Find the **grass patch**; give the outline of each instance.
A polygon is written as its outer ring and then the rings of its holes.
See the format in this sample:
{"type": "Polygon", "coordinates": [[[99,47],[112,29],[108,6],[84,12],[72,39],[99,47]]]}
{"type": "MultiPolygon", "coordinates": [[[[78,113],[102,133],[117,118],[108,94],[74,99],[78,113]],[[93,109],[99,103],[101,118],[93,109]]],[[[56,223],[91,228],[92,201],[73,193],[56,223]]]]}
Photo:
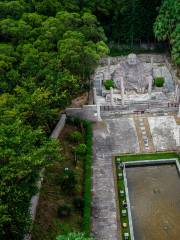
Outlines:
{"type": "Polygon", "coordinates": [[[119,157],[120,157],[121,161],[130,161],[147,160],[153,160],[174,158],[179,158],[179,155],[175,152],[158,152],[156,153],[139,154],[125,155],[123,155],[117,156],[116,159],[119,157]]]}
{"type": "Polygon", "coordinates": [[[118,192],[119,206],[120,212],[121,224],[120,228],[121,227],[122,238],[124,239],[124,234],[127,233],[129,234],[129,240],[131,239],[130,236],[130,231],[129,224],[128,213],[127,209],[124,205],[125,202],[127,202],[125,191],[125,187],[123,175],[123,168],[120,167],[119,162],[116,161],[116,165],[117,181],[118,192]],[[126,215],[122,214],[122,211],[126,211],[126,215]],[[123,225],[125,222],[127,225],[125,228],[123,225]],[[121,191],[125,192],[124,193],[124,195],[121,194],[121,191]],[[119,174],[122,174],[122,177],[119,177],[119,174]]]}

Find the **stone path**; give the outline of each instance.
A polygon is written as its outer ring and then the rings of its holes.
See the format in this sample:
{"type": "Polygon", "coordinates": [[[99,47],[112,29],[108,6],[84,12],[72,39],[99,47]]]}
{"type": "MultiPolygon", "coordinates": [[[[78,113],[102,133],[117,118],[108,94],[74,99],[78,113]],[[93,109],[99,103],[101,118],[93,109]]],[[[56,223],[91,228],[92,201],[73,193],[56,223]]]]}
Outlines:
{"type": "Polygon", "coordinates": [[[122,153],[134,153],[139,152],[139,146],[134,123],[133,118],[120,118],[118,119],[107,119],[100,123],[94,124],[93,137],[94,141],[93,146],[94,155],[93,170],[93,190],[92,213],[92,235],[98,240],[117,240],[121,239],[121,236],[118,222],[116,200],[115,188],[113,170],[112,159],[113,155],[116,155],[122,153]]]}
{"type": "Polygon", "coordinates": [[[144,124],[146,131],[146,135],[148,139],[149,151],[150,152],[155,152],[156,150],[154,145],[152,136],[148,120],[148,118],[144,118],[144,124]]]}
{"type": "Polygon", "coordinates": [[[120,239],[120,234],[118,228],[117,220],[116,203],[114,180],[112,162],[111,147],[108,143],[109,135],[105,123],[99,123],[94,126],[94,152],[93,175],[93,186],[92,217],[92,235],[98,240],[116,240],[120,239]]]}

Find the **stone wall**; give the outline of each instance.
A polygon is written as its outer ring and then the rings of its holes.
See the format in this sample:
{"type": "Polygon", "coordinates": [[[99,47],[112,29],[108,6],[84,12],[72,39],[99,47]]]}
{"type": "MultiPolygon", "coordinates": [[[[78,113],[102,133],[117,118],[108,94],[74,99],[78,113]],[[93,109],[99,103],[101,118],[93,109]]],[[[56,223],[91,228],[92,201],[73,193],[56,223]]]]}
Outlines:
{"type": "MultiPolygon", "coordinates": [[[[162,54],[137,54],[137,58],[138,57],[140,61],[148,63],[151,63],[151,58],[153,57],[154,62],[157,63],[164,63],[166,58],[166,56],[162,54]]],[[[111,65],[115,65],[121,62],[124,62],[127,58],[127,56],[122,56],[120,57],[110,57],[109,60],[110,58],[110,63],[111,65]]],[[[100,61],[100,65],[103,66],[108,65],[108,58],[102,58],[100,61]]]]}
{"type": "Polygon", "coordinates": [[[56,139],[57,139],[64,127],[66,122],[66,114],[62,114],[60,119],[58,123],[53,131],[51,135],[51,138],[56,139]]]}
{"type": "Polygon", "coordinates": [[[67,108],[66,111],[67,116],[72,117],[80,118],[81,119],[85,120],[96,121],[97,119],[96,115],[97,111],[97,106],[95,105],[85,105],[81,108],[67,108]]]}

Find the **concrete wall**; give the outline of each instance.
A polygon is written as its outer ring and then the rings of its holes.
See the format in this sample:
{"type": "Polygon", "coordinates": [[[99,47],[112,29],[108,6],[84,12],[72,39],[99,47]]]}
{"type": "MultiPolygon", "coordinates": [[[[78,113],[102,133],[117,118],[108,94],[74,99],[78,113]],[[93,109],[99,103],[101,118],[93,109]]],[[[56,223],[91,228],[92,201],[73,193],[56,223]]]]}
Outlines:
{"type": "MultiPolygon", "coordinates": [[[[138,57],[140,61],[150,63],[151,61],[151,57],[153,57],[154,62],[157,63],[165,63],[166,56],[162,54],[137,54],[138,57]]],[[[110,63],[113,65],[115,65],[121,62],[124,62],[127,58],[127,56],[123,57],[123,56],[119,57],[110,57],[110,63]]],[[[103,65],[108,65],[108,58],[102,58],[100,61],[100,65],[105,66],[103,65]]]]}
{"type": "Polygon", "coordinates": [[[62,114],[60,119],[56,126],[51,135],[51,138],[56,139],[57,139],[63,129],[66,122],[66,114],[62,114]]]}
{"type": "Polygon", "coordinates": [[[71,117],[75,117],[85,120],[96,121],[97,119],[96,115],[95,115],[97,112],[97,106],[95,105],[85,105],[81,108],[67,108],[66,111],[67,116],[71,117]]]}

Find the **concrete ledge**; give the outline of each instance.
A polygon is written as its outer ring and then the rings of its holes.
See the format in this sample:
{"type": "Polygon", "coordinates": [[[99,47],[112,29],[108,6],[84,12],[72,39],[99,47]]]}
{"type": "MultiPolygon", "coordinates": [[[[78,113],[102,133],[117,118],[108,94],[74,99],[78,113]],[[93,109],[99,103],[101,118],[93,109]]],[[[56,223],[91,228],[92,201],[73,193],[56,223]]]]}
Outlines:
{"type": "Polygon", "coordinates": [[[62,114],[60,119],[58,123],[53,131],[51,135],[51,138],[56,139],[58,138],[62,130],[63,129],[66,122],[66,114],[62,114]]]}
{"type": "Polygon", "coordinates": [[[126,197],[127,204],[128,214],[129,226],[130,232],[130,236],[131,240],[134,240],[134,235],[133,224],[131,212],[131,208],[129,196],[128,183],[127,184],[126,170],[124,166],[123,172],[124,182],[126,197]]]}
{"type": "Polygon", "coordinates": [[[137,166],[148,165],[163,164],[176,163],[177,158],[171,158],[173,159],[168,159],[152,160],[145,160],[133,161],[123,162],[126,168],[127,165],[128,166],[137,166]]]}

